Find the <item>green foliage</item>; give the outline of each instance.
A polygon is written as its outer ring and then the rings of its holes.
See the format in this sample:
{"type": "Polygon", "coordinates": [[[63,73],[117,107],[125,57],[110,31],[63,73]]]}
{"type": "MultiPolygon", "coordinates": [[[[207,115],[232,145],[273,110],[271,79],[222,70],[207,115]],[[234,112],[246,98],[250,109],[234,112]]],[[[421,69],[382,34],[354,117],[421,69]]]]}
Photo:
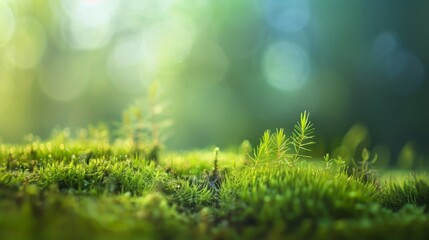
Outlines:
{"type": "MultiPolygon", "coordinates": [[[[240,224],[247,222],[253,222],[257,225],[269,225],[280,219],[287,219],[289,224],[298,225],[302,219],[336,219],[357,214],[354,209],[363,208],[378,198],[376,189],[357,180],[348,178],[347,175],[330,172],[315,166],[302,164],[295,168],[282,168],[278,163],[258,168],[248,168],[241,170],[234,170],[227,174],[225,182],[221,189],[221,207],[223,211],[224,217],[230,218],[231,223],[240,224]]],[[[363,211],[358,214],[365,214],[363,211]]]]}
{"type": "Polygon", "coordinates": [[[209,188],[207,182],[203,181],[202,179],[194,178],[190,180],[188,179],[182,179],[178,178],[180,179],[172,180],[166,184],[166,189],[167,193],[171,194],[171,201],[179,206],[183,211],[194,212],[201,209],[206,206],[212,205],[213,198],[212,196],[213,192],[209,188]]]}
{"type": "Polygon", "coordinates": [[[285,135],[283,128],[276,129],[275,133],[271,134],[270,130],[266,130],[254,152],[253,158],[255,165],[271,162],[281,162],[292,166],[298,163],[302,159],[311,157],[306,153],[310,152],[309,146],[315,143],[313,140],[314,136],[314,129],[313,125],[309,119],[309,114],[306,112],[301,113],[300,121],[295,124],[293,132],[289,138],[285,135]]]}
{"type": "Polygon", "coordinates": [[[110,193],[119,193],[130,192],[134,194],[140,194],[144,192],[154,190],[162,179],[166,177],[164,173],[157,171],[154,164],[139,164],[135,161],[129,160],[115,162],[115,160],[107,161],[103,159],[94,159],[88,164],[71,162],[67,164],[60,162],[49,163],[42,167],[38,171],[38,183],[42,189],[50,189],[55,188],[61,191],[71,191],[88,192],[93,194],[105,192],[110,193]]]}
{"type": "Polygon", "coordinates": [[[323,157],[323,161],[325,165],[326,169],[330,169],[333,161],[330,157],[328,153],[323,157]]]}
{"type": "Polygon", "coordinates": [[[272,152],[271,145],[272,147],[272,136],[270,130],[266,130],[263,135],[258,146],[257,146],[255,150],[253,159],[255,163],[255,165],[271,160],[272,152]]]}
{"type": "Polygon", "coordinates": [[[311,150],[307,147],[315,143],[315,142],[311,140],[314,138],[314,132],[315,130],[313,125],[309,120],[309,113],[303,112],[305,113],[301,113],[300,120],[294,127],[294,130],[291,139],[295,152],[293,156],[293,161],[297,161],[301,158],[310,158],[310,156],[306,155],[305,152],[309,152],[311,150]]]}
{"type": "Polygon", "coordinates": [[[429,213],[429,176],[426,174],[413,174],[405,179],[402,183],[398,183],[394,181],[389,181],[383,193],[383,205],[389,208],[394,210],[398,210],[402,208],[407,205],[411,204],[423,207],[425,212],[429,213]]]}
{"type": "Polygon", "coordinates": [[[147,157],[133,154],[133,147],[126,141],[108,142],[109,132],[101,126],[80,130],[74,139],[69,129],[55,131],[47,142],[29,134],[24,145],[0,145],[0,239],[59,238],[81,238],[170,239],[187,239],[194,237],[201,239],[318,239],[339,238],[354,239],[364,237],[370,239],[404,237],[423,239],[429,226],[429,177],[425,174],[414,175],[399,183],[395,178],[380,182],[372,166],[377,159],[376,155],[364,148],[358,161],[345,159],[340,154],[333,158],[327,153],[324,158],[305,161],[314,137],[314,129],[305,111],[288,138],[283,129],[265,132],[255,150],[252,157],[256,167],[248,165],[245,158],[251,151],[250,143],[243,141],[240,154],[233,151],[199,150],[179,153],[169,152],[156,164],[147,157]]]}
{"type": "Polygon", "coordinates": [[[346,161],[340,156],[339,156],[333,160],[337,167],[338,167],[340,171],[342,171],[346,170],[346,161]]]}
{"type": "Polygon", "coordinates": [[[289,141],[284,133],[284,129],[276,129],[276,131],[272,136],[272,149],[275,159],[280,162],[287,162],[287,158],[288,158],[287,154],[290,150],[289,145],[289,141]]]}

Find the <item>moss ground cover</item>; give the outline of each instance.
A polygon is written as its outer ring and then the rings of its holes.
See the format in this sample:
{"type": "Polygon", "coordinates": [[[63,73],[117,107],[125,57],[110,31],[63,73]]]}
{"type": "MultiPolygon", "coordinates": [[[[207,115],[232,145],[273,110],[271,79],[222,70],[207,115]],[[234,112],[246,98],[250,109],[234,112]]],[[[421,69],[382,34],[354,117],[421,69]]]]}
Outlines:
{"type": "Polygon", "coordinates": [[[71,138],[67,132],[59,131],[48,142],[32,138],[24,145],[0,144],[0,239],[154,239],[314,239],[425,239],[429,225],[429,176],[424,173],[416,173],[398,178],[388,172],[377,174],[370,165],[376,158],[365,148],[359,162],[327,155],[322,159],[310,158],[310,151],[314,138],[314,128],[304,112],[291,135],[287,138],[284,129],[265,132],[255,150],[245,141],[238,149],[223,152],[208,150],[198,150],[186,152],[164,152],[155,158],[149,157],[154,151],[137,149],[130,141],[108,141],[102,130],[80,138],[71,138]]]}

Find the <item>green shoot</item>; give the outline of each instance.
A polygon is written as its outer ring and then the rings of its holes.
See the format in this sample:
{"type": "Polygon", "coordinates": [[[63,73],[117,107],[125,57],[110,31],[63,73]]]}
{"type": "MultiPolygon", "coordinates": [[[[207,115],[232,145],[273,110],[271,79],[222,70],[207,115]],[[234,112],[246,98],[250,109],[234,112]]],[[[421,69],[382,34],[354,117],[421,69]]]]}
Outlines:
{"type": "Polygon", "coordinates": [[[307,158],[311,157],[304,153],[306,152],[310,152],[309,146],[315,143],[312,139],[314,138],[314,129],[313,125],[309,120],[309,114],[306,112],[301,113],[300,121],[295,126],[292,135],[288,139],[282,128],[276,129],[275,133],[271,134],[270,130],[266,130],[263,135],[258,146],[256,148],[252,159],[256,165],[270,161],[274,161],[288,164],[289,165],[294,165],[302,158],[307,158]],[[289,153],[293,149],[293,153],[289,153]]]}
{"type": "Polygon", "coordinates": [[[379,156],[375,153],[370,161],[370,152],[365,148],[363,148],[361,156],[362,160],[357,162],[354,159],[352,162],[354,166],[353,172],[356,177],[361,180],[365,182],[370,182],[375,183],[377,179],[376,178],[375,171],[370,167],[377,161],[378,157],[379,156]]]}
{"type": "Polygon", "coordinates": [[[257,165],[261,162],[268,160],[270,157],[272,149],[271,150],[272,142],[271,134],[270,130],[266,130],[263,135],[258,146],[256,148],[254,152],[254,156],[253,158],[255,165],[257,165]]]}
{"type": "Polygon", "coordinates": [[[334,159],[334,161],[340,173],[341,172],[346,170],[346,161],[340,156],[338,156],[338,157],[334,159]]]}
{"type": "Polygon", "coordinates": [[[325,164],[326,169],[330,169],[332,164],[332,160],[333,161],[330,157],[328,152],[323,158],[323,161],[325,164]]]}
{"type": "Polygon", "coordinates": [[[137,155],[143,155],[148,160],[159,162],[159,153],[162,147],[162,143],[166,138],[165,130],[169,128],[171,124],[171,120],[162,117],[166,105],[159,103],[158,96],[158,86],[155,81],[149,88],[147,94],[147,98],[137,102],[124,111],[121,125],[119,129],[119,134],[132,144],[133,153],[137,155]]]}
{"type": "Polygon", "coordinates": [[[276,131],[272,136],[272,145],[273,151],[275,155],[275,159],[280,162],[288,162],[287,159],[287,153],[290,149],[289,144],[289,140],[284,133],[284,129],[280,128],[281,129],[276,129],[276,131]]]}
{"type": "Polygon", "coordinates": [[[214,162],[213,174],[214,176],[218,176],[219,171],[218,170],[218,161],[219,149],[217,146],[214,151],[215,155],[214,162]]]}
{"type": "Polygon", "coordinates": [[[311,156],[306,155],[305,152],[310,152],[309,146],[316,143],[312,140],[314,137],[314,133],[315,129],[314,129],[313,125],[309,119],[309,113],[305,112],[300,114],[300,121],[294,126],[294,130],[291,138],[295,153],[293,155],[293,162],[296,162],[302,158],[308,158],[311,156]]]}

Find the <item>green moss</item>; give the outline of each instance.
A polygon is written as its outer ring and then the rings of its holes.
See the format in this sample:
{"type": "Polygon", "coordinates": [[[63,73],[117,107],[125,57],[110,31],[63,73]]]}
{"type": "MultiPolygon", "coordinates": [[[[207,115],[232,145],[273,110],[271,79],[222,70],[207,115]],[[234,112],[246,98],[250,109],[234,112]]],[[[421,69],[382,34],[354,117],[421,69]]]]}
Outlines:
{"type": "Polygon", "coordinates": [[[267,131],[251,157],[250,143],[244,142],[239,150],[222,152],[209,150],[200,150],[185,152],[164,152],[156,162],[134,153],[135,146],[127,140],[108,141],[106,130],[91,128],[91,133],[72,138],[68,131],[57,131],[49,141],[32,140],[23,145],[0,145],[0,239],[75,239],[79,238],[112,239],[192,239],[353,239],[370,238],[397,239],[402,238],[423,239],[429,224],[428,206],[429,178],[427,174],[412,175],[400,181],[393,177],[395,172],[381,171],[381,180],[375,177],[368,180],[367,174],[374,172],[370,164],[370,153],[365,150],[355,168],[341,156],[331,159],[328,154],[323,160],[308,158],[309,145],[313,143],[312,126],[308,119],[305,113],[288,139],[284,130],[280,129],[273,133],[267,131]]]}
{"type": "Polygon", "coordinates": [[[409,204],[420,206],[424,208],[425,212],[429,213],[429,178],[427,174],[423,174],[414,174],[410,175],[404,180],[402,182],[390,181],[387,183],[383,193],[383,205],[389,208],[394,210],[398,210],[409,204]]]}

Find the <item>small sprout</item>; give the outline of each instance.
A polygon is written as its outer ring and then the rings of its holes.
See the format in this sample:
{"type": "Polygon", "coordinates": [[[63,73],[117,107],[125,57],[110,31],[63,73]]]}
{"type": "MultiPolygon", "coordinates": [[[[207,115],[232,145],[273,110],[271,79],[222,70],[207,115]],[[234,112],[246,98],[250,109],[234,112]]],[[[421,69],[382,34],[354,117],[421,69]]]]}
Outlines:
{"type": "Polygon", "coordinates": [[[218,174],[218,159],[219,149],[217,146],[214,150],[215,156],[214,160],[214,164],[213,175],[217,176],[218,174]]]}
{"type": "Polygon", "coordinates": [[[263,135],[258,146],[256,148],[254,152],[253,160],[256,166],[259,163],[265,161],[270,160],[272,149],[272,141],[271,134],[270,130],[266,130],[263,135]]]}
{"type": "Polygon", "coordinates": [[[266,130],[260,140],[259,144],[254,151],[252,159],[255,165],[266,163],[270,161],[274,161],[282,163],[286,163],[290,166],[297,164],[300,159],[311,157],[304,152],[310,152],[309,146],[315,144],[313,140],[314,136],[314,129],[313,125],[309,119],[309,114],[306,112],[301,113],[300,120],[297,124],[295,124],[293,132],[289,138],[287,138],[282,128],[276,130],[272,135],[270,130],[266,130]]]}
{"type": "Polygon", "coordinates": [[[245,164],[249,164],[251,160],[251,156],[252,148],[251,143],[247,140],[245,140],[241,143],[240,148],[240,153],[242,154],[243,158],[245,164]]]}
{"type": "Polygon", "coordinates": [[[272,142],[274,154],[275,154],[274,159],[279,162],[288,162],[287,159],[287,154],[290,150],[289,145],[290,142],[286,136],[283,128],[279,128],[281,129],[276,129],[276,132],[271,136],[272,138],[272,142]]]}
{"type": "Polygon", "coordinates": [[[304,152],[310,152],[310,150],[307,146],[315,144],[315,142],[311,140],[315,137],[314,134],[315,129],[312,123],[309,119],[309,114],[305,110],[304,113],[301,113],[300,120],[297,124],[295,124],[293,133],[291,138],[295,153],[293,156],[293,161],[294,163],[301,159],[302,158],[308,158],[311,157],[302,153],[304,152]]]}
{"type": "Polygon", "coordinates": [[[333,160],[330,158],[329,153],[327,153],[323,158],[323,162],[325,163],[325,167],[328,169],[330,169],[333,160]]]}
{"type": "Polygon", "coordinates": [[[371,165],[372,165],[376,162],[378,158],[378,154],[374,154],[371,160],[370,159],[371,154],[365,147],[362,151],[361,155],[362,159],[361,161],[356,161],[352,159],[352,162],[354,166],[353,171],[354,175],[359,179],[365,182],[377,183],[378,179],[378,178],[374,169],[371,169],[371,165]]]}
{"type": "Polygon", "coordinates": [[[158,86],[155,81],[149,88],[147,94],[147,98],[139,101],[127,108],[123,113],[122,121],[118,131],[120,136],[124,138],[125,141],[130,141],[132,145],[132,152],[136,157],[143,156],[148,160],[158,163],[160,158],[160,152],[163,146],[163,143],[167,137],[166,131],[171,125],[171,121],[162,116],[165,108],[165,104],[160,102],[158,98],[158,86]]]}
{"type": "Polygon", "coordinates": [[[336,156],[338,157],[334,159],[334,161],[336,165],[339,169],[341,171],[345,170],[346,166],[346,161],[340,156],[336,156]]]}
{"type": "Polygon", "coordinates": [[[369,153],[367,149],[365,147],[362,151],[362,162],[367,162],[367,161],[369,158],[369,153]]]}

